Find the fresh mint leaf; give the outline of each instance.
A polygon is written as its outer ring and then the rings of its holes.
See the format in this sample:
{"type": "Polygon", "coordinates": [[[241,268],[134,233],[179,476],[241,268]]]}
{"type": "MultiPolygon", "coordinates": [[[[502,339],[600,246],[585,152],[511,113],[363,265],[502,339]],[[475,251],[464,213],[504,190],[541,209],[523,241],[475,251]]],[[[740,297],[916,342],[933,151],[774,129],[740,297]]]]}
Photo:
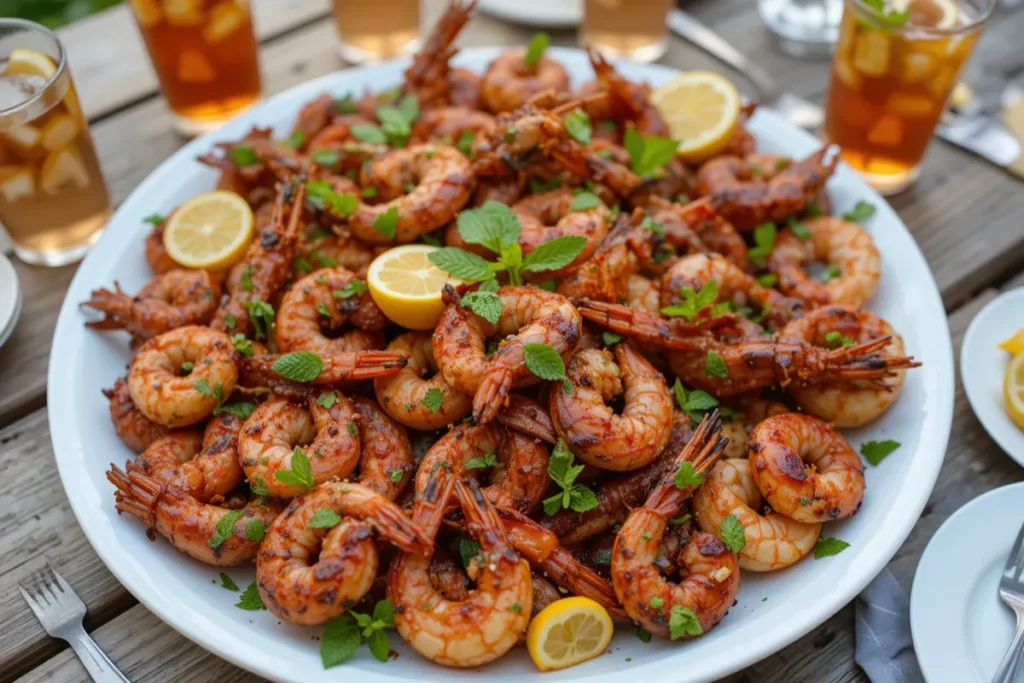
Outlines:
{"type": "Polygon", "coordinates": [[[340,156],[337,151],[329,149],[323,149],[312,152],[311,157],[314,162],[323,167],[330,168],[336,165],[340,161],[340,156]]]}
{"type": "Polygon", "coordinates": [[[241,594],[238,602],[234,605],[238,608],[248,611],[258,611],[267,609],[259,593],[256,582],[254,581],[248,585],[246,589],[241,594]]]}
{"type": "Polygon", "coordinates": [[[373,227],[379,234],[388,239],[392,239],[396,237],[399,218],[399,214],[396,206],[392,206],[382,213],[376,216],[373,222],[373,227]]]}
{"type": "Polygon", "coordinates": [[[769,256],[774,246],[778,230],[775,223],[768,222],[757,226],[754,230],[753,235],[755,246],[748,250],[748,257],[753,264],[757,265],[763,265],[769,256]]]}
{"type": "Polygon", "coordinates": [[[671,640],[676,640],[686,635],[691,636],[701,636],[703,632],[696,614],[693,610],[675,604],[671,609],[669,622],[670,636],[671,640]]]}
{"type": "Polygon", "coordinates": [[[240,167],[252,166],[261,163],[258,157],[251,146],[247,145],[236,145],[232,147],[230,154],[233,162],[240,167]]]}
{"type": "Polygon", "coordinates": [[[496,466],[498,463],[497,457],[495,453],[487,453],[482,457],[475,457],[465,462],[464,467],[466,469],[483,469],[496,466]]]}
{"type": "Polygon", "coordinates": [[[877,466],[887,457],[902,445],[898,442],[890,439],[883,441],[871,441],[863,443],[860,448],[860,452],[869,463],[873,466],[877,466]]]}
{"type": "Polygon", "coordinates": [[[258,543],[262,541],[265,536],[266,528],[262,520],[257,518],[253,518],[246,523],[245,530],[245,536],[247,540],[258,543]]]}
{"type": "Polygon", "coordinates": [[[719,537],[729,550],[735,553],[739,553],[746,545],[745,531],[743,526],[734,515],[729,514],[723,519],[719,529],[719,537]]]}
{"type": "Polygon", "coordinates": [[[687,461],[682,463],[673,478],[673,484],[677,489],[682,490],[699,486],[704,481],[704,475],[695,471],[691,462],[687,461]]]}
{"type": "Polygon", "coordinates": [[[423,406],[427,408],[432,413],[437,413],[444,401],[444,392],[440,389],[436,387],[429,388],[421,402],[423,406]]]}
{"type": "Polygon", "coordinates": [[[728,369],[721,355],[714,351],[708,351],[705,358],[705,371],[708,376],[722,379],[729,378],[728,369]]]}
{"type": "Polygon", "coordinates": [[[237,592],[241,590],[231,577],[224,572],[220,572],[221,586],[223,588],[232,591],[237,592]]]}
{"type": "Polygon", "coordinates": [[[342,519],[337,513],[329,509],[320,508],[316,510],[313,516],[307,524],[308,528],[318,528],[329,529],[341,523],[342,519]]]}
{"type": "Polygon", "coordinates": [[[849,547],[850,543],[833,537],[826,538],[820,538],[816,541],[814,549],[814,559],[820,559],[837,555],[849,547]]]}
{"type": "Polygon", "coordinates": [[[860,199],[851,210],[842,215],[842,219],[851,222],[862,223],[874,216],[877,210],[874,204],[860,199]]]}
{"type": "Polygon", "coordinates": [[[632,171],[640,176],[649,177],[656,175],[664,165],[674,158],[678,147],[678,141],[653,135],[649,136],[640,135],[634,128],[630,128],[625,131],[624,145],[630,157],[630,166],[632,171]]]}
{"type": "MultiPolygon", "coordinates": [[[[462,299],[462,306],[472,311],[492,324],[496,324],[500,318],[502,311],[502,301],[500,296],[495,293],[479,290],[466,294],[462,299]]],[[[494,279],[490,282],[496,282],[494,279]]]]}
{"type": "Polygon", "coordinates": [[[468,130],[463,130],[455,145],[458,150],[465,156],[468,158],[472,156],[474,139],[474,134],[468,130]]]}
{"type": "Polygon", "coordinates": [[[315,484],[315,480],[312,474],[311,468],[311,464],[307,456],[296,446],[289,463],[291,469],[275,471],[275,480],[292,487],[301,488],[307,491],[311,490],[315,484]]]}
{"type": "Polygon", "coordinates": [[[327,669],[343,663],[352,658],[362,642],[360,630],[350,615],[344,614],[327,623],[321,636],[320,651],[323,668],[327,669]]]}
{"type": "Polygon", "coordinates": [[[546,344],[540,343],[530,343],[522,345],[525,364],[532,374],[544,380],[560,380],[565,378],[565,367],[562,358],[554,348],[546,344]]]}
{"type": "Polygon", "coordinates": [[[359,141],[374,144],[385,144],[389,141],[386,134],[382,129],[375,125],[369,124],[356,124],[351,127],[351,133],[354,138],[359,141]]]}
{"type": "Polygon", "coordinates": [[[360,295],[368,291],[368,288],[366,282],[362,280],[351,280],[343,286],[341,290],[333,291],[332,296],[337,299],[347,299],[354,296],[360,295]]]}
{"type": "Polygon", "coordinates": [[[592,128],[589,116],[584,110],[578,108],[573,110],[563,117],[563,121],[567,132],[576,140],[584,145],[590,145],[592,140],[592,128]]]}
{"type": "Polygon", "coordinates": [[[217,549],[227,540],[231,538],[235,535],[235,526],[244,513],[240,510],[234,510],[226,513],[219,518],[215,525],[214,535],[210,538],[209,543],[210,548],[217,549]]]}
{"type": "Polygon", "coordinates": [[[531,39],[524,55],[524,62],[530,66],[535,66],[539,61],[550,44],[550,36],[544,32],[537,32],[531,39]]]}
{"type": "Polygon", "coordinates": [[[316,353],[305,351],[286,353],[274,362],[271,368],[275,373],[289,380],[302,383],[310,382],[318,377],[324,366],[322,358],[316,353]]]}
{"type": "Polygon", "coordinates": [[[601,200],[595,193],[584,191],[575,195],[570,206],[570,211],[583,211],[598,207],[603,204],[601,200]]]}
{"type": "Polygon", "coordinates": [[[445,247],[429,253],[428,257],[432,263],[442,270],[461,280],[471,282],[478,282],[493,279],[494,273],[486,260],[476,254],[454,247],[445,247]]]}
{"type": "Polygon", "coordinates": [[[536,272],[557,270],[571,264],[581,252],[586,244],[586,238],[576,235],[565,235],[543,243],[539,245],[522,260],[522,270],[536,272]]]}

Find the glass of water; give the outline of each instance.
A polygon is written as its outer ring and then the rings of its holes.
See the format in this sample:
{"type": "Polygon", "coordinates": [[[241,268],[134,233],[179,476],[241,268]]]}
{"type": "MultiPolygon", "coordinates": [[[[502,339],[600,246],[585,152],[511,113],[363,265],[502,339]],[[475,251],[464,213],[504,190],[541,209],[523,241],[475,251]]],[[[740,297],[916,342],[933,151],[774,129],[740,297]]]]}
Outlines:
{"type": "Polygon", "coordinates": [[[786,53],[796,57],[812,57],[825,56],[831,52],[837,40],[839,27],[843,11],[843,0],[758,0],[758,7],[761,17],[778,38],[780,47],[786,53]]]}

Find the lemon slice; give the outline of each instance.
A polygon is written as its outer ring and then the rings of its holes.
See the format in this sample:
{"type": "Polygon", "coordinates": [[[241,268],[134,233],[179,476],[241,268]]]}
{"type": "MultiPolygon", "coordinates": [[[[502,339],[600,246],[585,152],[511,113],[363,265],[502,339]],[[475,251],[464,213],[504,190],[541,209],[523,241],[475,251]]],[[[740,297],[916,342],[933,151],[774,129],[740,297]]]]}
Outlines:
{"type": "Polygon", "coordinates": [[[6,65],[5,73],[11,74],[34,75],[48,80],[56,74],[56,66],[53,60],[45,54],[35,50],[26,48],[15,48],[11,53],[6,65]]]}
{"type": "Polygon", "coordinates": [[[1014,334],[1002,342],[999,346],[999,348],[1013,355],[1021,354],[1024,350],[1024,328],[1021,328],[1014,334]]]}
{"type": "Polygon", "coordinates": [[[462,284],[429,261],[429,254],[436,251],[437,247],[420,244],[411,244],[393,248],[379,255],[371,264],[367,273],[367,285],[373,299],[386,316],[396,323],[408,329],[426,331],[434,328],[445,306],[440,297],[444,283],[462,284]]]}
{"type": "Polygon", "coordinates": [[[583,597],[570,597],[557,600],[549,605],[534,617],[529,626],[526,641],[529,654],[540,671],[563,669],[591,659],[601,654],[608,645],[613,633],[612,621],[607,611],[594,600],[583,597]]]}
{"type": "Polygon", "coordinates": [[[1024,354],[1016,354],[1011,360],[1007,368],[1004,383],[1004,397],[1008,414],[1017,426],[1024,430],[1024,354]]]}
{"type": "Polygon", "coordinates": [[[172,259],[184,267],[217,270],[229,268],[242,259],[254,233],[254,217],[251,209],[245,200],[236,193],[227,191],[214,191],[199,195],[181,205],[169,218],[163,236],[164,246],[172,259]]]}
{"type": "Polygon", "coordinates": [[[727,146],[740,114],[740,100],[738,92],[729,80],[717,73],[705,71],[689,71],[654,89],[651,99],[669,127],[672,137],[680,142],[678,153],[685,161],[693,163],[705,160],[721,152],[727,146]]]}

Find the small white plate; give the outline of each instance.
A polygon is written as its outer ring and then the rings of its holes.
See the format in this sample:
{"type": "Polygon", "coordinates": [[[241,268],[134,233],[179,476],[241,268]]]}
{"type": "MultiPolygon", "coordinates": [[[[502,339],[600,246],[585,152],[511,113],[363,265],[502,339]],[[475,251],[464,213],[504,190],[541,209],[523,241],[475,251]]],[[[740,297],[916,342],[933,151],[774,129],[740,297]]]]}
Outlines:
{"type": "Polygon", "coordinates": [[[478,6],[480,11],[502,20],[532,27],[571,28],[580,24],[583,18],[583,0],[480,0],[478,6]]]}
{"type": "Polygon", "coordinates": [[[965,392],[975,414],[988,433],[1005,452],[1019,464],[1024,466],[1024,432],[1010,418],[1005,409],[1003,394],[1004,375],[1010,355],[997,346],[1024,326],[1024,288],[1018,288],[1004,293],[985,306],[971,322],[964,337],[960,360],[961,377],[965,392]]]}
{"type": "Polygon", "coordinates": [[[0,346],[2,346],[14,329],[21,310],[22,296],[16,271],[8,258],[0,252],[0,346]]]}
{"type": "Polygon", "coordinates": [[[1024,482],[999,488],[974,499],[951,516],[932,537],[921,558],[913,583],[910,604],[911,627],[915,651],[926,680],[930,683],[989,683],[1013,637],[1015,623],[1013,613],[998,597],[998,584],[1007,558],[1024,517],[1024,482]]]}

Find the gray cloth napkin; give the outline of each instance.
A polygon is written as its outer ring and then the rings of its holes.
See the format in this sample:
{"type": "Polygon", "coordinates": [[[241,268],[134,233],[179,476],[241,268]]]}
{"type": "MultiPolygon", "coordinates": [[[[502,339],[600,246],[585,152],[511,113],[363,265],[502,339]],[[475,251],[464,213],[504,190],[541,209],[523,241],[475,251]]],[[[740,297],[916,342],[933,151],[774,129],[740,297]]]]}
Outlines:
{"type": "Polygon", "coordinates": [[[909,602],[890,570],[884,569],[857,598],[855,608],[855,661],[866,673],[873,683],[925,683],[913,649],[910,624],[909,602]]]}

